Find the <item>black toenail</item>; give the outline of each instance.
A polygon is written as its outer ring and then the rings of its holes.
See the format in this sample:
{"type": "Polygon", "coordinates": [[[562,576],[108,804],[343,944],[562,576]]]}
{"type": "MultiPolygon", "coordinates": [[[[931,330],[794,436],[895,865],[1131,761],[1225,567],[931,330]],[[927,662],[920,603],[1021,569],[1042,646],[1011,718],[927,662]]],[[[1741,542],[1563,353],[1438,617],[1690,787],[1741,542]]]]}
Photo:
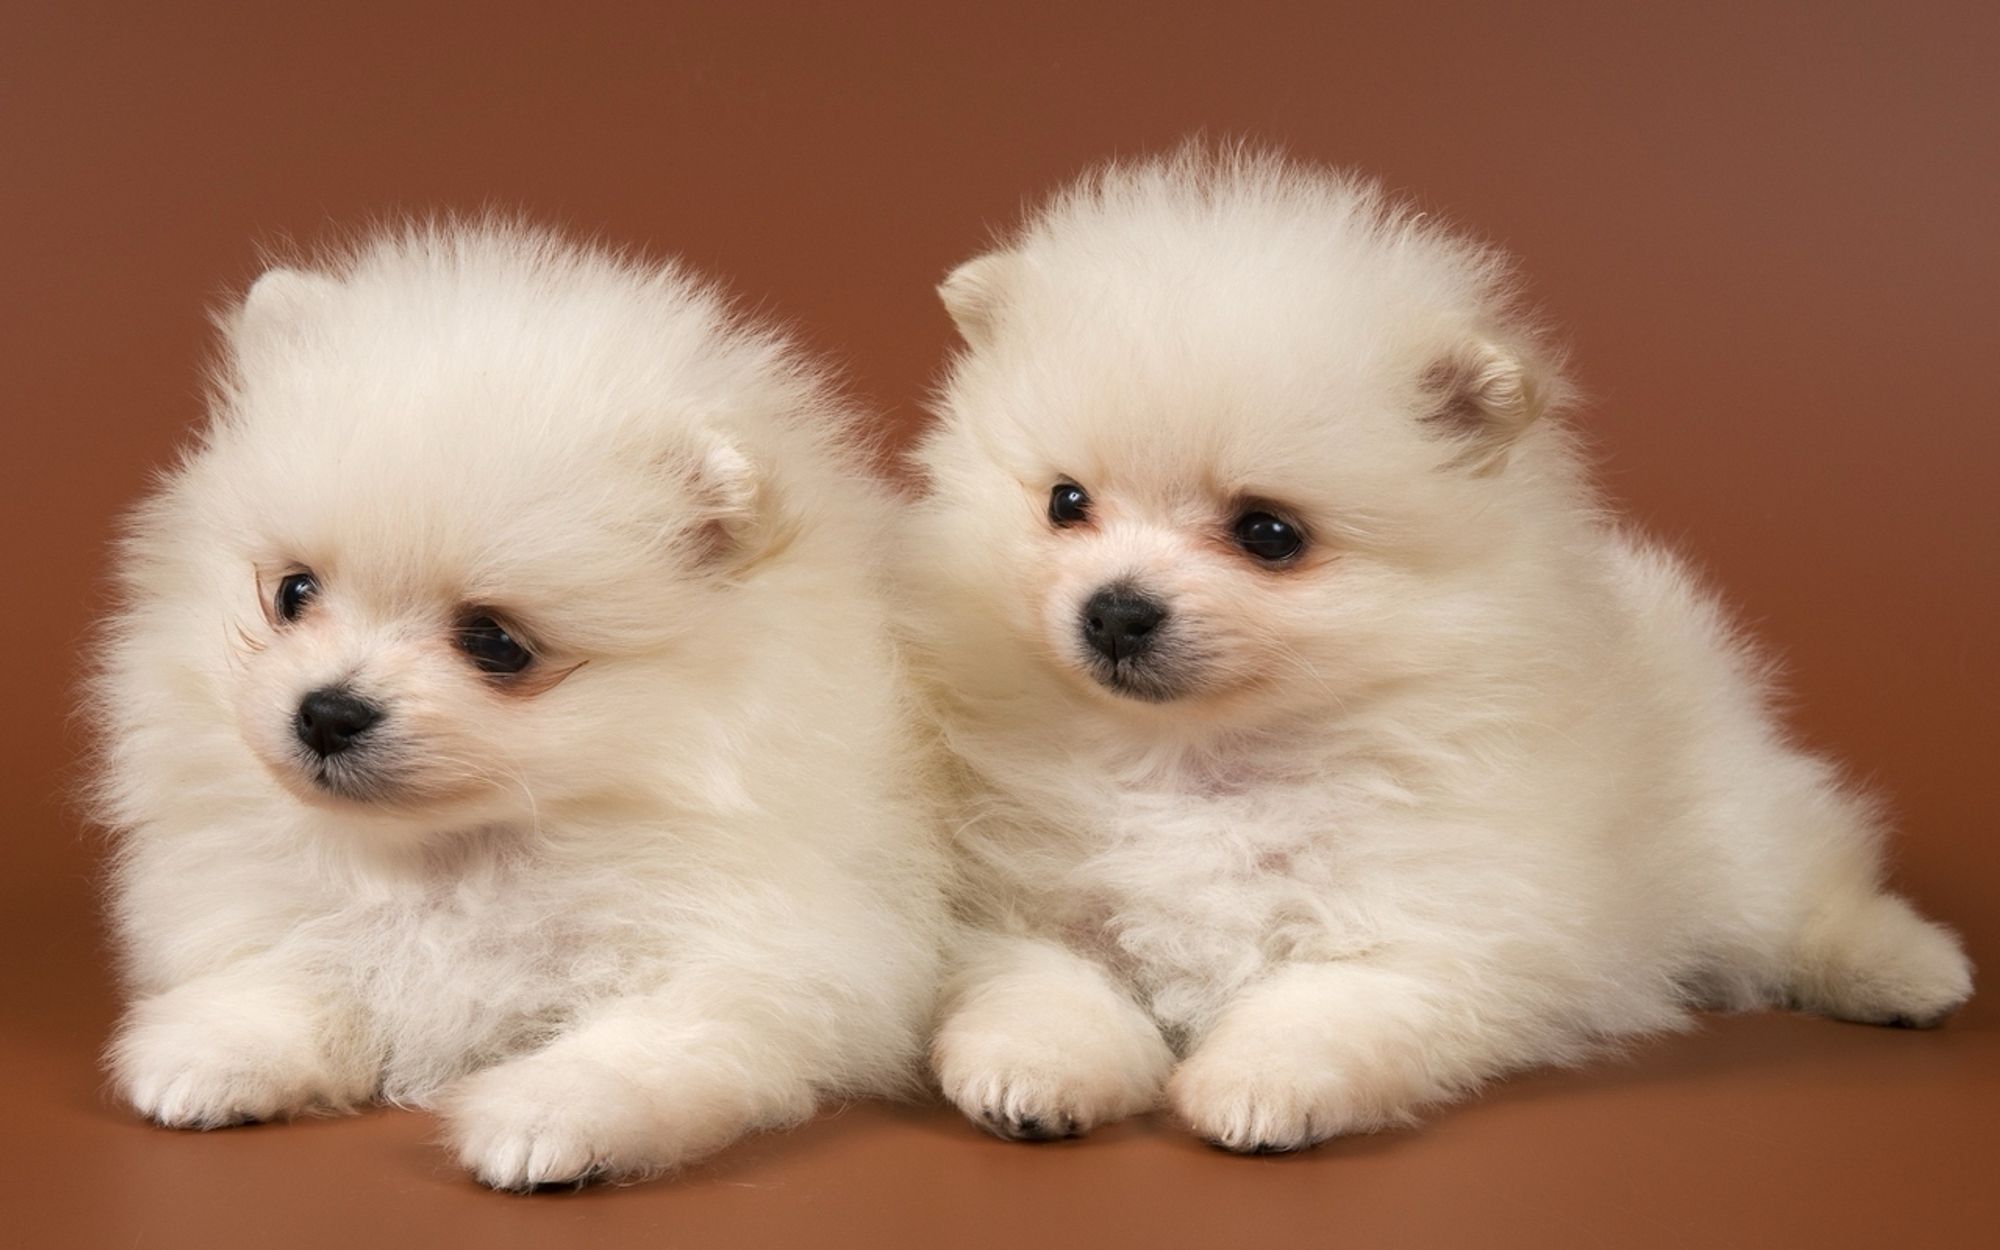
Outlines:
{"type": "Polygon", "coordinates": [[[1023,1116],[1015,1120],[1013,1127],[1017,1135],[1030,1140],[1046,1140],[1053,1135],[1038,1116],[1023,1116]]]}

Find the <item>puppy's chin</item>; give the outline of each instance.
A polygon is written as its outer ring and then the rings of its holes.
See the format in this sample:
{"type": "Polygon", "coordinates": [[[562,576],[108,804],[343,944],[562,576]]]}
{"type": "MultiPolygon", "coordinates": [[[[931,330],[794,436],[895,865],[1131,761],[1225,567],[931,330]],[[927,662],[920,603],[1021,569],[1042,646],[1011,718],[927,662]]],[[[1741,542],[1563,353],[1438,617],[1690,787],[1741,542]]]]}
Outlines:
{"type": "Polygon", "coordinates": [[[1094,656],[1077,662],[1083,676],[1092,686],[1118,700],[1155,705],[1169,704],[1192,699],[1199,691],[1198,684],[1182,674],[1154,665],[1126,660],[1112,661],[1094,656]]]}
{"type": "Polygon", "coordinates": [[[1312,684],[1283,682],[1271,671],[1248,671],[1184,654],[1158,662],[1110,661],[1092,652],[1076,650],[1057,663],[1066,678],[1080,687],[1094,705],[1151,723],[1175,725],[1192,732],[1215,731],[1289,719],[1299,714],[1302,695],[1310,706],[1319,706],[1311,696],[1312,684]]]}
{"type": "Polygon", "coordinates": [[[423,804],[420,798],[393,776],[364,764],[337,759],[284,758],[275,760],[262,752],[257,752],[261,762],[280,785],[297,799],[314,807],[336,810],[375,809],[387,811],[407,811],[423,804]]]}
{"type": "Polygon", "coordinates": [[[487,806],[473,783],[461,781],[445,786],[424,784],[423,778],[365,759],[317,759],[304,754],[281,754],[277,758],[253,745],[253,752],[282,789],[304,805],[325,813],[356,817],[376,817],[393,822],[414,820],[421,824],[454,824],[482,817],[477,810],[487,806]]]}

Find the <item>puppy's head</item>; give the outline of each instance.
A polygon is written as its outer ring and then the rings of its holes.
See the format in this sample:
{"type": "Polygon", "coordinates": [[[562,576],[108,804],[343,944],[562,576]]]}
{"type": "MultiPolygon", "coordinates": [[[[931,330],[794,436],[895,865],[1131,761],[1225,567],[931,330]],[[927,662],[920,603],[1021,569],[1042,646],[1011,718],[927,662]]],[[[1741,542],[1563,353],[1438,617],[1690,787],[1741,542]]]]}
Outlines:
{"type": "Polygon", "coordinates": [[[730,327],[716,297],[678,276],[498,227],[418,231],[377,241],[324,270],[267,272],[226,322],[228,357],[215,421],[169,490],[142,514],[129,550],[127,633],[176,637],[204,662],[241,740],[286,790],[314,807],[443,827],[534,818],[566,799],[640,789],[668,771],[674,736],[699,719],[706,694],[726,684],[735,640],[721,622],[732,587],[773,539],[772,486],[759,468],[758,421],[801,402],[802,377],[780,366],[776,344],[730,327]]]}
{"type": "Polygon", "coordinates": [[[922,577],[943,586],[941,645],[973,654],[1009,651],[1105,708],[1168,708],[1174,720],[1337,704],[1447,659],[1479,627],[1477,604],[1514,541],[1568,489],[1563,437],[1540,419],[1564,392],[1547,351],[1510,311],[1502,262],[1388,204],[1373,186],[1297,170],[1271,159],[1189,155],[1106,172],[1055,200],[1004,248],[954,270],[940,291],[967,344],[946,384],[941,422],[919,452],[931,486],[919,543],[935,552],[922,577]]]}

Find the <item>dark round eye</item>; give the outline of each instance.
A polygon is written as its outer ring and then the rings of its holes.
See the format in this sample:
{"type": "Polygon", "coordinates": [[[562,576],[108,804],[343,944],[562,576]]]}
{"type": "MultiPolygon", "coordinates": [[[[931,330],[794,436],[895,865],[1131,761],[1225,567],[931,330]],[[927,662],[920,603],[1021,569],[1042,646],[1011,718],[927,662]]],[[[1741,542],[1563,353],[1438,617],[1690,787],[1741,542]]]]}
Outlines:
{"type": "Polygon", "coordinates": [[[480,615],[468,619],[458,627],[457,644],[483,672],[494,675],[509,675],[521,672],[533,659],[531,652],[514,638],[491,616],[480,615]]]}
{"type": "Polygon", "coordinates": [[[280,619],[287,622],[296,620],[319,590],[315,576],[309,571],[290,573],[282,578],[278,585],[275,597],[275,609],[280,619]]]}
{"type": "Polygon", "coordinates": [[[1233,538],[1245,551],[1260,560],[1274,563],[1291,559],[1301,551],[1305,544],[1303,535],[1296,526],[1268,512],[1252,511],[1241,515],[1233,525],[1233,538]]]}
{"type": "Polygon", "coordinates": [[[1068,527],[1087,520],[1090,501],[1088,494],[1078,485],[1068,482],[1059,482],[1052,488],[1048,510],[1050,522],[1059,527],[1068,527]]]}

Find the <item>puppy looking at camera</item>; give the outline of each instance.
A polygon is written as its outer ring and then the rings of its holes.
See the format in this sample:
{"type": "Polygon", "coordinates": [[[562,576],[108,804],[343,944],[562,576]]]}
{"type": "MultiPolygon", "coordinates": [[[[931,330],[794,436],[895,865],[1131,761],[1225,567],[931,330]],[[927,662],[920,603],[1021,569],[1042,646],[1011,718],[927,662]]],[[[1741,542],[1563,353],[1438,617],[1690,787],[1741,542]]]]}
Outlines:
{"type": "Polygon", "coordinates": [[[737,322],[717,293],[672,268],[615,257],[506,224],[438,225],[378,237],[313,269],[272,269],[228,317],[213,413],[197,444],[137,513],[112,567],[121,596],[90,705],[108,741],[98,797],[118,837],[111,906],[132,1001],[109,1054],[117,1089],[162,1125],[202,1128],[386,1102],[440,1107],[462,1163],[493,1187],[643,1176],[705,1155],[746,1131],[798,1122],[826,1097],[899,1092],[918,1082],[933,1000],[941,893],[930,811],[910,788],[911,740],[877,580],[886,499],[865,481],[842,404],[779,338],[737,322]]]}
{"type": "Polygon", "coordinates": [[[1789,746],[1768,708],[1758,663],[1677,560],[1606,521],[1561,410],[1567,394],[1554,351],[1515,308],[1503,259],[1390,202],[1371,184],[1259,157],[1190,153],[1106,171],[1057,196],[1000,249],[951,273],[941,292],[965,339],[918,460],[929,481],[907,560],[923,669],[963,777],[959,832],[973,929],[959,953],[933,1060],[944,1091],[966,1114],[1003,1137],[1063,1136],[1167,1101],[1196,1133],[1233,1150],[1288,1149],[1398,1123],[1512,1068],[1576,1060],[1605,1039],[1683,1025],[1692,1006],[1784,1005],[1863,1022],[1934,1025],[1969,996],[1969,967],[1952,935],[1882,888],[1879,818],[1826,764],[1789,746]]]}

